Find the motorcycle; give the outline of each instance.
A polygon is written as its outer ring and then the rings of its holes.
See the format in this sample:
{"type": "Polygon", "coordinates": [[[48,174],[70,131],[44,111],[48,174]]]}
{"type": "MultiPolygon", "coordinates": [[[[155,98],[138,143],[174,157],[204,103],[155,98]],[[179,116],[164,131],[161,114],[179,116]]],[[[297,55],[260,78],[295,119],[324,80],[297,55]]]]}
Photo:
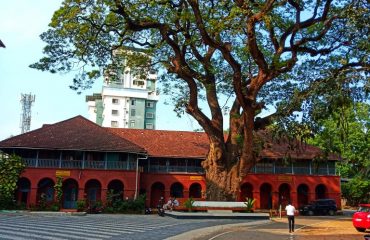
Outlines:
{"type": "Polygon", "coordinates": [[[157,212],[159,216],[164,217],[165,211],[163,207],[164,206],[159,204],[157,207],[157,212]]]}

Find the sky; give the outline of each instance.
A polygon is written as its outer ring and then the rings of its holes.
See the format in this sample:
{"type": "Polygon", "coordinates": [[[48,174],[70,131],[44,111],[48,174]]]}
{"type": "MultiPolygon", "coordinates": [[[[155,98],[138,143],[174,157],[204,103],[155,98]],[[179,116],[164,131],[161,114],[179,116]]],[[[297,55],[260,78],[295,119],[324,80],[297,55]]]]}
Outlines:
{"type": "MultiPolygon", "coordinates": [[[[85,101],[85,96],[101,92],[102,80],[95,82],[92,88],[83,92],[79,95],[68,87],[72,84],[73,74],[53,74],[29,68],[30,64],[37,62],[43,56],[42,50],[45,45],[38,36],[48,29],[48,25],[53,14],[61,5],[61,0],[17,0],[13,1],[2,1],[0,8],[0,38],[7,48],[0,48],[0,140],[21,134],[20,122],[22,110],[20,100],[22,94],[35,94],[35,100],[31,109],[31,130],[39,128],[44,124],[51,124],[71,118],[78,115],[88,118],[87,105],[85,101]]],[[[164,104],[166,96],[161,95],[157,108],[156,129],[167,130],[178,130],[191,131],[200,128],[196,121],[187,115],[179,119],[173,111],[173,106],[164,104]]]]}

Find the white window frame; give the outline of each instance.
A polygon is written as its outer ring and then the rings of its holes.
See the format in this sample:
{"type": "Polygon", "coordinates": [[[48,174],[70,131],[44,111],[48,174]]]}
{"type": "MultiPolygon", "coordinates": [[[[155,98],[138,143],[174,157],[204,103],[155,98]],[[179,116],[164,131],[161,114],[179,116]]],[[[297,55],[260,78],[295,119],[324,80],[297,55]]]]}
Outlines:
{"type": "Polygon", "coordinates": [[[146,123],[146,129],[154,129],[154,124],[152,123],[146,123]]]}
{"type": "Polygon", "coordinates": [[[111,121],[111,127],[118,127],[118,121],[111,121]]]}
{"type": "Polygon", "coordinates": [[[130,123],[130,127],[135,127],[135,120],[131,120],[130,123]]]}
{"type": "Polygon", "coordinates": [[[149,108],[153,108],[154,106],[154,102],[150,101],[146,102],[146,107],[149,108]]]}
{"type": "Polygon", "coordinates": [[[147,112],[146,114],[146,118],[153,119],[154,117],[154,113],[152,112],[147,112]]]}
{"type": "Polygon", "coordinates": [[[113,116],[118,116],[119,115],[119,111],[115,109],[111,109],[113,110],[111,112],[113,116]]]}
{"type": "Polygon", "coordinates": [[[115,98],[112,98],[112,104],[119,104],[119,99],[115,98]]]}

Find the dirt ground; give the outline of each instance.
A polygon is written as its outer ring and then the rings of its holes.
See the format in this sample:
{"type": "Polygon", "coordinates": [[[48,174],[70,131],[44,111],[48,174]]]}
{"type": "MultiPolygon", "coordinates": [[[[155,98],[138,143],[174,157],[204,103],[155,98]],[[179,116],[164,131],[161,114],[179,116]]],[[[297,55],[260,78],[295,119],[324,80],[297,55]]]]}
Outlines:
{"type": "Polygon", "coordinates": [[[318,223],[302,227],[297,229],[294,234],[294,240],[364,240],[364,235],[370,234],[370,232],[363,233],[357,232],[357,230],[353,227],[351,218],[335,218],[337,219],[332,219],[318,223]]]}

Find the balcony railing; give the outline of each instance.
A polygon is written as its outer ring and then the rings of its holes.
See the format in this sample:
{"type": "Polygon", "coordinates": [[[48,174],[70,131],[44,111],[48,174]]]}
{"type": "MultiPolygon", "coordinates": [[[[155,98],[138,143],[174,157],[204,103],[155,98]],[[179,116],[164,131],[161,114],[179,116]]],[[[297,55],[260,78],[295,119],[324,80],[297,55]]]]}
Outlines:
{"type": "Polygon", "coordinates": [[[256,165],[256,166],[252,168],[251,172],[254,173],[260,173],[281,174],[287,174],[308,175],[336,175],[336,171],[334,167],[328,167],[312,168],[309,166],[305,167],[301,167],[291,166],[285,166],[265,167],[256,165]]]}
{"type": "Polygon", "coordinates": [[[127,161],[94,161],[72,160],[49,159],[23,158],[24,163],[29,167],[42,168],[59,168],[82,169],[102,169],[115,170],[113,169],[122,170],[134,170],[136,166],[135,164],[128,164],[127,161]]]}
{"type": "Polygon", "coordinates": [[[148,172],[161,172],[165,173],[172,172],[179,172],[198,173],[203,173],[205,172],[203,168],[202,167],[188,166],[175,166],[167,165],[169,166],[163,165],[150,165],[149,168],[143,168],[148,172]]]}

